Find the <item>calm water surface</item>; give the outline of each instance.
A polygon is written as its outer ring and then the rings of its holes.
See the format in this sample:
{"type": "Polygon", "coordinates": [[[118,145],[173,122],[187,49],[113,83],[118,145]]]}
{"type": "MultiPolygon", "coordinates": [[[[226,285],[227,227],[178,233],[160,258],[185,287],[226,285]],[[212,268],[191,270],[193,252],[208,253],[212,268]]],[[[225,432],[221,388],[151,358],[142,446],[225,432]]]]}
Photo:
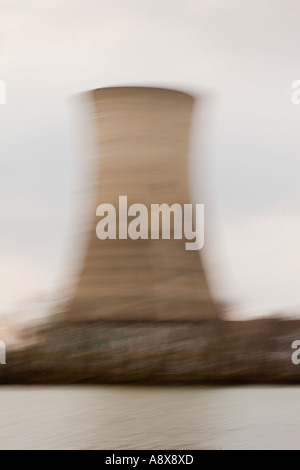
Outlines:
{"type": "Polygon", "coordinates": [[[15,387],[1,386],[0,391],[0,449],[212,449],[300,449],[300,387],[210,387],[119,387],[103,386],[47,387],[15,387]]]}

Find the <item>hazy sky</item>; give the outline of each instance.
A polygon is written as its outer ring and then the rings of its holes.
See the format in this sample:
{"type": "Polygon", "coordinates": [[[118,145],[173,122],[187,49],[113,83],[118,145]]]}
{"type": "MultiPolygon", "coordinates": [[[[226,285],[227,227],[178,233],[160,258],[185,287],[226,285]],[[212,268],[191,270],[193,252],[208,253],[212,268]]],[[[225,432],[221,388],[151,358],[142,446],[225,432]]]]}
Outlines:
{"type": "Polygon", "coordinates": [[[300,189],[299,185],[300,165],[300,107],[291,103],[291,83],[300,78],[300,3],[296,0],[257,0],[245,2],[238,0],[167,0],[0,0],[0,79],[7,83],[7,104],[0,107],[0,312],[19,311],[34,297],[55,298],[66,273],[67,259],[76,238],[75,223],[80,211],[76,212],[75,198],[85,185],[80,177],[86,155],[84,133],[80,132],[79,111],[70,98],[76,93],[94,88],[123,84],[158,85],[201,93],[205,90],[212,97],[202,112],[205,127],[195,113],[194,135],[201,138],[201,156],[197,150],[197,143],[193,143],[195,202],[205,202],[207,222],[204,256],[214,294],[217,298],[235,304],[241,316],[272,311],[300,312],[300,189]],[[200,170],[197,158],[206,161],[200,170]],[[203,180],[205,193],[202,198],[203,180]]]}

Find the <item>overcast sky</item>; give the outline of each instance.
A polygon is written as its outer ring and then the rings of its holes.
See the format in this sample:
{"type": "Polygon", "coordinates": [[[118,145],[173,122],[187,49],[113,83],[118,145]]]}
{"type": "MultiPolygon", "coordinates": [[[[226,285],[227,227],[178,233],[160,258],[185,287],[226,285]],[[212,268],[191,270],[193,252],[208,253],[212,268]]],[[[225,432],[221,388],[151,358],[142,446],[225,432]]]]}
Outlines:
{"type": "Polygon", "coordinates": [[[300,166],[300,107],[291,103],[292,82],[300,78],[300,3],[296,0],[226,0],[106,0],[0,0],[0,80],[6,81],[7,104],[0,107],[0,312],[16,312],[34,298],[55,298],[66,275],[72,244],[76,238],[76,197],[85,185],[80,177],[86,155],[84,135],[81,131],[79,113],[71,98],[76,93],[95,88],[122,84],[155,85],[181,89],[211,96],[200,117],[195,113],[193,146],[191,151],[195,200],[206,204],[207,230],[203,256],[215,298],[234,304],[241,317],[275,311],[300,312],[300,188],[299,184],[300,166]],[[198,140],[201,134],[201,154],[198,140]]]}

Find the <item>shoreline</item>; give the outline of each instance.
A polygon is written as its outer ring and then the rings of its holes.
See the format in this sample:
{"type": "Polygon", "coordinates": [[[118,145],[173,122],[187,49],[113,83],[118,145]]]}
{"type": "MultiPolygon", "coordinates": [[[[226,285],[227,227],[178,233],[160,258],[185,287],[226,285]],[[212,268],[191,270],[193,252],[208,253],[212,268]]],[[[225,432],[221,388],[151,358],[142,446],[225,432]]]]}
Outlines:
{"type": "Polygon", "coordinates": [[[300,320],[259,319],[247,321],[238,321],[220,320],[152,322],[147,321],[135,322],[98,321],[92,322],[58,323],[41,327],[36,332],[37,343],[22,349],[15,350],[7,347],[6,365],[0,365],[0,384],[57,385],[79,384],[202,385],[300,384],[300,365],[293,365],[291,358],[294,351],[291,347],[293,341],[300,338],[300,320]]]}

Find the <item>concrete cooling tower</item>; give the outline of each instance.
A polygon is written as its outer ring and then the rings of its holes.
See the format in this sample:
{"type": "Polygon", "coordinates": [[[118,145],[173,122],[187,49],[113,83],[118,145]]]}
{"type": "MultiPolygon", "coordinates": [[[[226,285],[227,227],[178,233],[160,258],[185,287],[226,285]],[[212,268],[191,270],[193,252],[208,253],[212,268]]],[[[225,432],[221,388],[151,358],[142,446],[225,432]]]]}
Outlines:
{"type": "Polygon", "coordinates": [[[119,196],[127,196],[128,206],[137,203],[143,204],[148,208],[150,221],[151,204],[189,204],[187,165],[190,125],[193,107],[193,97],[185,93],[166,89],[142,87],[116,87],[100,89],[89,92],[90,102],[89,126],[93,127],[98,140],[94,146],[94,179],[96,183],[95,197],[88,208],[92,221],[87,234],[87,248],[68,313],[68,321],[104,320],[109,321],[147,321],[200,320],[216,317],[215,310],[198,252],[185,249],[186,239],[151,239],[149,222],[149,239],[98,239],[96,228],[99,218],[96,214],[97,207],[103,203],[113,204],[117,213],[117,234],[120,222],[118,218],[119,196]]]}

